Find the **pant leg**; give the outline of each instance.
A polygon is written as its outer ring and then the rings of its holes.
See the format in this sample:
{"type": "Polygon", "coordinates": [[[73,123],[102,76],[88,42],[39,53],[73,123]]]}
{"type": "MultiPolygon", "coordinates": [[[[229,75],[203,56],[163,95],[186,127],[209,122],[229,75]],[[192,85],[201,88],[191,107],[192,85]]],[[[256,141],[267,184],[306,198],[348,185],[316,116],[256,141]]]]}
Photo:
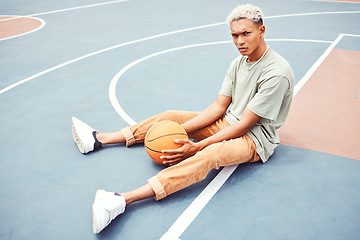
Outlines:
{"type": "MultiPolygon", "coordinates": [[[[132,126],[121,129],[122,132],[126,140],[126,146],[130,146],[136,143],[143,142],[147,132],[150,128],[152,126],[156,123],[161,121],[168,120],[174,121],[180,124],[182,124],[199,114],[198,112],[178,111],[166,111],[142,121],[132,126]]],[[[222,129],[230,125],[226,120],[225,117],[222,117],[216,121],[208,126],[198,130],[188,133],[188,136],[199,141],[213,135],[222,129]]]]}
{"type": "Polygon", "coordinates": [[[196,130],[190,133],[188,133],[189,137],[194,139],[198,141],[200,141],[215,134],[221,130],[231,125],[227,122],[227,121],[224,116],[223,116],[211,124],[210,125],[198,130],[196,130]]]}
{"type": "Polygon", "coordinates": [[[249,162],[254,162],[260,160],[259,156],[256,152],[255,144],[249,136],[245,135],[235,139],[213,144],[204,149],[193,156],[185,160],[178,164],[165,169],[160,172],[155,176],[149,179],[148,181],[155,193],[155,199],[159,200],[171,194],[192,184],[203,180],[211,169],[219,169],[219,167],[239,164],[249,162]]]}
{"type": "Polygon", "coordinates": [[[197,112],[177,111],[167,111],[165,112],[164,112],[149,118],[129,127],[122,129],[121,130],[126,140],[126,146],[129,146],[134,144],[137,143],[143,142],[147,132],[155,123],[166,120],[170,120],[178,123],[181,124],[189,120],[194,117],[198,114],[197,112]]]}

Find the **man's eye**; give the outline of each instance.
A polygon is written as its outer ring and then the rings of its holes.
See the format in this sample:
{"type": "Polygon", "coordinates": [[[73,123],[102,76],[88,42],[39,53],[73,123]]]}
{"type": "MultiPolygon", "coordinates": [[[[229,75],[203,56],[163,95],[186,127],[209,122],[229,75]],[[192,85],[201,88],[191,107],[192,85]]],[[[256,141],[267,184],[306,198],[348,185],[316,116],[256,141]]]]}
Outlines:
{"type": "Polygon", "coordinates": [[[243,32],[244,37],[245,36],[249,34],[249,32],[243,32]]]}

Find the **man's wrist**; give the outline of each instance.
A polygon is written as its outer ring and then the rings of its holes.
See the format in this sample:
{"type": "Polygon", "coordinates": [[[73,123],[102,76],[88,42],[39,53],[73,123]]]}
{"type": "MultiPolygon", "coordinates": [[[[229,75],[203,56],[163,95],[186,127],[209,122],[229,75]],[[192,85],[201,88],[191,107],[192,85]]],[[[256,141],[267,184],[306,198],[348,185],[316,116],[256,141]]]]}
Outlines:
{"type": "Polygon", "coordinates": [[[206,139],[205,139],[201,141],[196,143],[198,150],[199,151],[200,151],[207,147],[208,146],[207,141],[206,139]]]}

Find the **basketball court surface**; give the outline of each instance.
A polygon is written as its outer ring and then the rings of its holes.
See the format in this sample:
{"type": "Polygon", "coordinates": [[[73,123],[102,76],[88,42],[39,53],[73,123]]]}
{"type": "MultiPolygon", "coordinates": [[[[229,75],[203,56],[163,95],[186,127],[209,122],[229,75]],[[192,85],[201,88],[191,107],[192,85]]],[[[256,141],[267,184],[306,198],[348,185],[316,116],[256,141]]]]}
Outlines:
{"type": "Polygon", "coordinates": [[[97,189],[124,192],[140,186],[164,167],[152,162],[141,144],[127,148],[121,145],[105,147],[100,151],[84,155],[79,152],[71,136],[71,117],[75,116],[101,132],[117,131],[124,127],[166,110],[200,111],[214,101],[231,61],[239,55],[232,41],[226,17],[234,7],[245,2],[234,1],[196,0],[173,1],[157,0],[79,1],[1,0],[0,5],[0,135],[0,220],[0,239],[182,239],[327,239],[360,239],[360,7],[360,1],[319,1],[305,0],[247,1],[263,9],[267,44],[290,62],[296,77],[295,96],[287,122],[280,130],[281,144],[266,164],[258,163],[233,166],[211,171],[205,180],[158,201],[150,199],[130,205],[127,210],[99,234],[92,233],[92,205],[97,189]]]}

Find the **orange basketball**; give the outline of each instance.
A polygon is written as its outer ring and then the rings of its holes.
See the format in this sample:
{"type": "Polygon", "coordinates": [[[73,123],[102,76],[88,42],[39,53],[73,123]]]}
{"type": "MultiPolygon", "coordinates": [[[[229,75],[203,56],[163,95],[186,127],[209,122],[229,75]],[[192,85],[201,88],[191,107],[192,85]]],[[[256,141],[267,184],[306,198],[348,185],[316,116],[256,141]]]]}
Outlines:
{"type": "Polygon", "coordinates": [[[174,149],[178,148],[182,146],[182,144],[178,144],[173,141],[176,139],[188,139],[187,133],[182,126],[175,122],[171,121],[161,121],[161,122],[154,124],[148,131],[145,137],[144,143],[146,151],[152,160],[162,165],[165,165],[160,157],[169,154],[162,153],[162,150],[174,149]]]}

